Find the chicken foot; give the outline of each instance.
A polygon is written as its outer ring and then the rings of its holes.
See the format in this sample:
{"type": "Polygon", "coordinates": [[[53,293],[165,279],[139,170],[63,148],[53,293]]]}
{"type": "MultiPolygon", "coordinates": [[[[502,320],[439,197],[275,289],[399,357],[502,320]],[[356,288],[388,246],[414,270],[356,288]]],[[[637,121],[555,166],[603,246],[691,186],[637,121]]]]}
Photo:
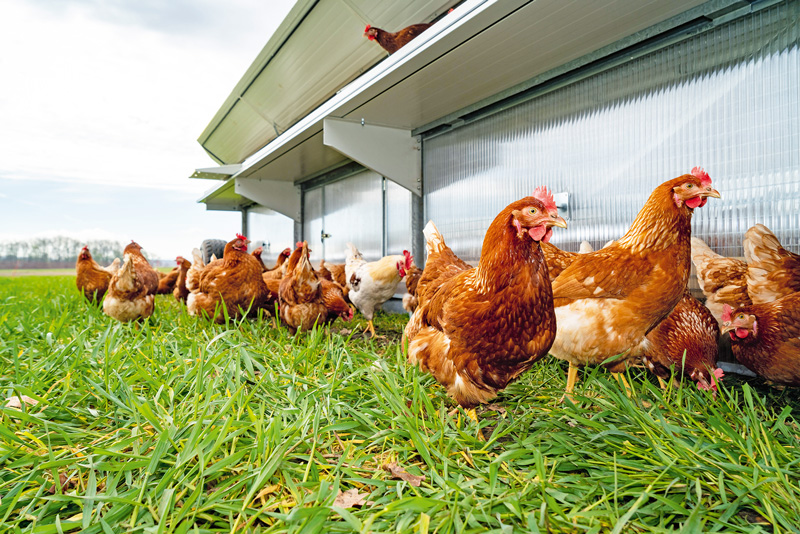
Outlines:
{"type": "MultiPolygon", "coordinates": [[[[477,428],[476,436],[479,441],[483,442],[487,441],[485,437],[480,426],[475,408],[464,409],[466,416],[475,423],[477,428]]],[[[460,416],[459,409],[458,407],[448,413],[449,416],[453,416],[458,415],[458,420],[457,424],[460,428],[460,416]]]]}
{"type": "Polygon", "coordinates": [[[569,363],[569,366],[567,376],[567,382],[564,395],[562,397],[559,402],[563,402],[566,398],[567,399],[574,403],[572,396],[572,393],[576,384],[578,375],[578,367],[572,363],[569,363]]]}

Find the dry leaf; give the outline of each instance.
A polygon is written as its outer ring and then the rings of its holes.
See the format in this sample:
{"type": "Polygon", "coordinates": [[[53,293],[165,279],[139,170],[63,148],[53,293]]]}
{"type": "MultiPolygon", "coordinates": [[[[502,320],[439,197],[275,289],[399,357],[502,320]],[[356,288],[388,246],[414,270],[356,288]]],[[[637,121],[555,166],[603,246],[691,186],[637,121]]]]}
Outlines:
{"type": "Polygon", "coordinates": [[[22,395],[21,397],[17,396],[8,397],[5,407],[14,409],[21,410],[23,403],[28,405],[35,406],[40,402],[26,395],[22,395]]]}
{"type": "Polygon", "coordinates": [[[486,405],[485,409],[488,411],[493,411],[497,412],[502,415],[505,415],[507,411],[504,407],[498,404],[488,404],[490,405],[486,405]]]}
{"type": "Polygon", "coordinates": [[[406,470],[395,463],[382,464],[382,468],[387,472],[391,474],[393,478],[397,478],[406,481],[414,487],[419,487],[426,476],[419,476],[410,474],[406,470]]]}
{"type": "Polygon", "coordinates": [[[334,501],[333,506],[341,508],[348,508],[356,506],[371,506],[375,503],[372,501],[364,501],[368,494],[360,494],[357,489],[353,488],[344,492],[340,490],[334,501]]]}
{"type": "MultiPolygon", "coordinates": [[[[68,478],[65,474],[61,473],[59,475],[59,484],[61,488],[62,494],[73,487],[77,486],[77,478],[68,478]]],[[[56,485],[54,484],[45,491],[51,494],[56,494],[56,485]]]]}

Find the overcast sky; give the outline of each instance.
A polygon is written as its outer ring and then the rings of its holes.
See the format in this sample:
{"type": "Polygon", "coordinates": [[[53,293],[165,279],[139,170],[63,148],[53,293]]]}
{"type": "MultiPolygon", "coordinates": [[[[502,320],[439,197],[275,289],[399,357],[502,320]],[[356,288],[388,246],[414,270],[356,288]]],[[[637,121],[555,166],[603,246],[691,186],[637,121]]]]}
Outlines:
{"type": "Polygon", "coordinates": [[[230,239],[240,228],[241,218],[239,212],[210,212],[195,201],[218,182],[187,179],[195,168],[216,166],[196,140],[293,5],[292,0],[5,0],[0,11],[0,176],[0,240],[44,236],[67,235],[81,239],[110,238],[126,242],[134,238],[153,259],[186,255],[205,238],[230,239]]]}

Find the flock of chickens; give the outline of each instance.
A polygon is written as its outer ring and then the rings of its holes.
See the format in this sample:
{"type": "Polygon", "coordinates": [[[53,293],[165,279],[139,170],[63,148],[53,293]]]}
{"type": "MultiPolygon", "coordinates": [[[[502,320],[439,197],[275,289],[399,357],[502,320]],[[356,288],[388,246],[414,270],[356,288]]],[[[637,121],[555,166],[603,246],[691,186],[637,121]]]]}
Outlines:
{"type": "Polygon", "coordinates": [[[369,330],[375,335],[372,319],[375,310],[393,296],[400,281],[413,264],[412,256],[406,251],[401,255],[387,256],[375,262],[365,262],[355,246],[348,244],[347,262],[343,264],[326,264],[323,259],[316,271],[309,260],[310,251],[306,242],[298,242],[294,251],[288,248],[282,251],[273,267],[267,268],[261,260],[262,248],[258,247],[250,255],[247,251],[248,240],[238,233],[236,238],[226,244],[222,258],[213,258],[206,266],[198,249],[193,250],[193,263],[181,257],[176,258],[177,266],[168,273],[161,273],[152,268],[137,243],[132,242],[124,248],[122,265],[117,258],[109,267],[102,267],[94,261],[87,246],[82,249],[76,263],[76,285],[90,302],[102,303],[104,313],[124,323],[153,315],[156,294],[171,294],[178,300],[185,303],[189,314],[222,323],[228,318],[256,317],[260,310],[277,315],[292,332],[311,329],[315,324],[328,324],[340,318],[348,322],[353,316],[352,303],[368,320],[369,330]]]}
{"type": "Polygon", "coordinates": [[[153,270],[134,241],[125,248],[122,266],[99,267],[85,246],[77,260],[77,286],[91,302],[102,302],[104,312],[117,320],[128,321],[153,314],[155,294],[171,293],[186,304],[189,313],[222,323],[229,317],[254,316],[262,309],[277,315],[292,332],[353,317],[352,304],[366,316],[373,336],[372,313],[393,295],[403,278],[408,292],[402,302],[411,315],[403,336],[403,349],[410,362],[433,374],[452,398],[475,418],[474,407],[486,402],[548,353],[569,362],[565,397],[571,398],[580,366],[605,365],[630,390],[622,371],[628,366],[643,364],[662,381],[671,377],[693,379],[701,389],[715,391],[723,373],[716,366],[720,333],[727,334],[739,362],[775,384],[800,386],[800,257],[783,249],[775,236],[762,224],[751,228],[744,239],[746,262],[717,255],[699,239],[691,238],[691,216],[711,198],[720,198],[707,173],[696,167],[689,173],[663,183],[653,191],[626,234],[597,251],[565,252],[549,243],[554,227],[566,227],[551,194],[544,187],[502,209],[487,230],[478,264],[474,268],[455,255],[431,221],[424,230],[428,260],[423,271],[417,267],[408,251],[367,263],[350,243],[345,264],[311,265],[307,242],[283,251],[274,266],[268,269],[260,259],[261,248],[248,255],[246,237],[239,235],[226,245],[223,257],[204,264],[197,249],[192,264],[179,256],[174,271],[162,275],[153,270]],[[692,260],[709,307],[693,298],[687,289],[692,260]]]}

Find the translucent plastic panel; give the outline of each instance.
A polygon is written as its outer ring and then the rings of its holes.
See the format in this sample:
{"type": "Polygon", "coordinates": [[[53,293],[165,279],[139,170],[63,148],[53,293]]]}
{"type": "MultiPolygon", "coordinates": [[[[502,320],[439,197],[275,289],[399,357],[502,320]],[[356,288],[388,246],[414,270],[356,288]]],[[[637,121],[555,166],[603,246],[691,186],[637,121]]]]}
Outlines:
{"type": "Polygon", "coordinates": [[[385,180],[386,188],[386,196],[387,254],[400,254],[404,250],[410,250],[411,246],[411,197],[412,193],[403,187],[389,180],[385,180]]]}
{"type": "Polygon", "coordinates": [[[370,170],[324,186],[324,231],[331,236],[324,240],[324,260],[339,263],[344,262],[346,243],[352,241],[368,261],[381,258],[383,226],[382,191],[382,177],[370,170]]]}
{"type": "Polygon", "coordinates": [[[323,226],[323,190],[321,188],[305,192],[304,197],[304,240],[308,242],[311,250],[310,258],[315,265],[323,256],[323,246],[321,238],[321,234],[323,226]]]}
{"type": "Polygon", "coordinates": [[[789,250],[800,251],[800,24],[800,2],[781,3],[545,95],[462,128],[424,141],[424,176],[426,217],[434,220],[451,247],[466,260],[478,260],[483,236],[493,218],[505,205],[532,192],[537,185],[547,185],[555,192],[569,192],[568,230],[556,229],[552,242],[568,250],[576,250],[583,239],[597,247],[623,234],[654,187],[699,165],[706,168],[723,200],[712,199],[695,214],[692,231],[724,255],[741,256],[743,232],[758,222],[769,226],[789,250]]]}
{"type": "Polygon", "coordinates": [[[288,247],[294,248],[294,221],[288,217],[263,207],[253,207],[248,210],[248,237],[251,241],[250,251],[259,246],[263,247],[262,259],[268,266],[276,260],[281,251],[288,247]]]}

